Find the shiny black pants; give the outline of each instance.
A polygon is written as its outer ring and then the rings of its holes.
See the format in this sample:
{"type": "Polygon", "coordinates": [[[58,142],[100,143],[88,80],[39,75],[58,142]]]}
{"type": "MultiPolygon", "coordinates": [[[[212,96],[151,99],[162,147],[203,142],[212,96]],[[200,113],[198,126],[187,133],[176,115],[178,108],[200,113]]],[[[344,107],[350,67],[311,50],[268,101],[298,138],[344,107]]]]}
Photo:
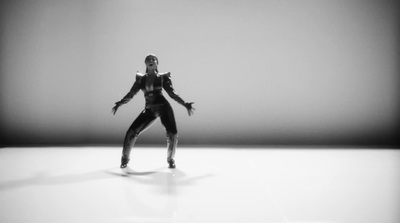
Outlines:
{"type": "Polygon", "coordinates": [[[137,136],[153,124],[157,117],[159,117],[168,134],[177,134],[177,129],[174,114],[172,108],[169,104],[166,104],[152,108],[146,108],[134,121],[129,128],[128,131],[131,131],[137,136]]]}
{"type": "Polygon", "coordinates": [[[153,124],[155,120],[159,117],[162,123],[166,130],[168,143],[168,161],[173,160],[177,143],[177,129],[174,114],[172,108],[169,104],[163,104],[163,105],[146,108],[134,121],[129,128],[125,136],[121,162],[127,164],[129,161],[130,153],[131,149],[135,143],[138,136],[140,134],[153,124]]]}

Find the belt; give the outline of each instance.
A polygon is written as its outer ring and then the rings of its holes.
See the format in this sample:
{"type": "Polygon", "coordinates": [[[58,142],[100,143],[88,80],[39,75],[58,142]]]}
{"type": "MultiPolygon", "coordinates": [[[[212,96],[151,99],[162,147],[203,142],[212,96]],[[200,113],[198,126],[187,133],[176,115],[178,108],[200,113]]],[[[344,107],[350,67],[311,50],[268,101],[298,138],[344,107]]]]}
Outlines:
{"type": "Polygon", "coordinates": [[[145,95],[146,96],[153,96],[162,94],[161,91],[148,91],[150,92],[146,92],[145,95]]]}

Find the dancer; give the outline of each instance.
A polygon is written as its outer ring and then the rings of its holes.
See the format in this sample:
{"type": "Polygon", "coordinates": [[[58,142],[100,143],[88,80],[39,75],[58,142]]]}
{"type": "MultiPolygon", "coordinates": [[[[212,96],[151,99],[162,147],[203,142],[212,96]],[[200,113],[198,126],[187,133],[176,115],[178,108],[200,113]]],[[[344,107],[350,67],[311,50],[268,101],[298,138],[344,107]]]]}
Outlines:
{"type": "Polygon", "coordinates": [[[126,133],[123,145],[122,155],[120,168],[126,168],[130,159],[130,152],[136,141],[139,134],[140,134],[145,130],[159,117],[166,130],[167,142],[167,161],[169,165],[169,168],[176,168],[174,157],[178,139],[177,129],[173,109],[162,93],[162,88],[166,91],[171,98],[172,98],[187,109],[189,116],[193,114],[194,109],[192,106],[194,102],[185,102],[175,91],[172,84],[170,72],[164,73],[158,73],[158,67],[159,61],[155,55],[151,54],[145,58],[146,69],[146,73],[144,74],[137,73],[136,80],[133,85],[128,94],[118,101],[112,109],[112,113],[115,114],[120,106],[127,103],[141,90],[144,92],[145,100],[145,108],[134,121],[129,128],[126,133]]]}

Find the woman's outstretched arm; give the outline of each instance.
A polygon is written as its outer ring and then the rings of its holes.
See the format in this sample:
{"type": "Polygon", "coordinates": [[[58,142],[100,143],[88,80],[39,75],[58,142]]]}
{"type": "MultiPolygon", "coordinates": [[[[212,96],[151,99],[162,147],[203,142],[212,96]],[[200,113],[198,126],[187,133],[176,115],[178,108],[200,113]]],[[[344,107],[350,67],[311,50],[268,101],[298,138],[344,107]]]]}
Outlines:
{"type": "Polygon", "coordinates": [[[129,92],[119,101],[114,104],[116,105],[112,108],[112,112],[115,116],[115,114],[120,106],[127,103],[137,94],[140,89],[140,82],[143,75],[139,73],[137,73],[136,76],[136,80],[133,85],[129,92]]]}
{"type": "Polygon", "coordinates": [[[195,103],[193,102],[185,102],[175,91],[172,84],[171,77],[171,73],[170,72],[163,74],[163,87],[170,97],[176,101],[180,104],[184,106],[187,110],[190,117],[192,115],[194,110],[196,109],[191,106],[195,103]]]}

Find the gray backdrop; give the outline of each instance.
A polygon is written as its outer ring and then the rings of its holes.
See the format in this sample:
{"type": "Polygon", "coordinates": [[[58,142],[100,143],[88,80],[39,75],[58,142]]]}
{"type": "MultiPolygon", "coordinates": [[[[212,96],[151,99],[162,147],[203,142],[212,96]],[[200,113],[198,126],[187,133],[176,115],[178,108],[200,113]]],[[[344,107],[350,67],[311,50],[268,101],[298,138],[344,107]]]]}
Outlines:
{"type": "MultiPolygon", "coordinates": [[[[133,84],[136,71],[145,72],[144,57],[149,53],[155,53],[160,59],[159,70],[172,72],[175,89],[186,101],[195,101],[196,113],[190,118],[183,107],[171,100],[177,120],[181,145],[211,145],[336,144],[380,145],[394,144],[396,132],[399,128],[399,5],[396,1],[376,0],[323,0],[285,1],[249,0],[163,1],[107,0],[15,0],[1,2],[0,37],[0,72],[0,102],[1,146],[27,144],[120,144],[128,127],[145,105],[141,91],[128,105],[122,106],[115,117],[111,113],[112,105],[124,96],[133,84]]],[[[165,143],[164,128],[158,122],[139,138],[138,144],[149,145],[165,143]]]]}

